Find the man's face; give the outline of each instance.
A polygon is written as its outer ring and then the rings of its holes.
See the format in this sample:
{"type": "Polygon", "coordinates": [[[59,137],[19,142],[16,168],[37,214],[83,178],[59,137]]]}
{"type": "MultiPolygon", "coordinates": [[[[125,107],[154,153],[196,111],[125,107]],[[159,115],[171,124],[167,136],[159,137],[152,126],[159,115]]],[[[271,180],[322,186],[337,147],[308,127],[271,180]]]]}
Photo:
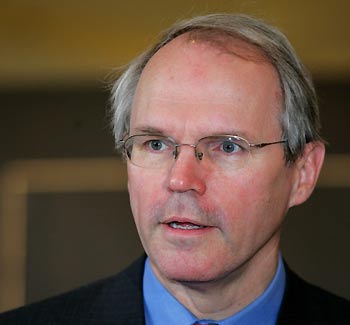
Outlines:
{"type": "MultiPolygon", "coordinates": [[[[239,274],[248,265],[257,264],[268,256],[277,257],[280,225],[290,205],[295,175],[292,168],[285,165],[282,145],[276,144],[254,151],[248,164],[238,170],[209,167],[195,158],[192,146],[182,146],[178,158],[168,168],[150,169],[135,166],[128,161],[129,191],[132,210],[140,237],[153,269],[161,280],[198,281],[208,281],[222,279],[239,274]],[[174,223],[178,225],[198,225],[206,227],[197,229],[173,227],[174,223]]],[[[250,61],[203,43],[190,41],[184,35],[175,39],[159,51],[146,66],[138,85],[132,109],[130,135],[151,131],[171,137],[178,143],[193,144],[202,137],[218,134],[236,134],[244,137],[252,143],[277,141],[281,139],[280,115],[281,95],[277,73],[269,64],[260,60],[250,61]]]]}

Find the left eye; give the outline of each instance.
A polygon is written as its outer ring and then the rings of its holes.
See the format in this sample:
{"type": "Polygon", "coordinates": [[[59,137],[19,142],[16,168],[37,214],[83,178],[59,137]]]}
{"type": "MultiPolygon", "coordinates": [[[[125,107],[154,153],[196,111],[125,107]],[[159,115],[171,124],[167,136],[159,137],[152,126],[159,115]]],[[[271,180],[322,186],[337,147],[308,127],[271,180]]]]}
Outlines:
{"type": "Polygon", "coordinates": [[[221,144],[221,150],[222,150],[226,153],[235,153],[242,150],[241,145],[240,147],[237,143],[227,140],[221,144]]]}

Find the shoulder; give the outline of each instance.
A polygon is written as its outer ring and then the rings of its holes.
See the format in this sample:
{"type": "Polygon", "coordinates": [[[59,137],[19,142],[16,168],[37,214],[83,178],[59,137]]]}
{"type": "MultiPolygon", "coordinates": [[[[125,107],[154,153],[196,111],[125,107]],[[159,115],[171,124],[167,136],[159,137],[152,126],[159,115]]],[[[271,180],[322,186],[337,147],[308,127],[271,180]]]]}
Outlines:
{"type": "Polygon", "coordinates": [[[4,313],[0,315],[0,324],[110,324],[117,321],[121,324],[128,324],[128,321],[134,319],[134,324],[143,324],[143,305],[142,282],[144,263],[145,258],[143,256],[122,272],[114,276],[107,278],[43,301],[26,306],[4,313]]]}
{"type": "Polygon", "coordinates": [[[339,297],[318,287],[308,283],[302,279],[287,267],[286,268],[286,288],[280,311],[278,324],[316,324],[320,325],[333,324],[350,324],[350,307],[349,300],[339,297]]]}

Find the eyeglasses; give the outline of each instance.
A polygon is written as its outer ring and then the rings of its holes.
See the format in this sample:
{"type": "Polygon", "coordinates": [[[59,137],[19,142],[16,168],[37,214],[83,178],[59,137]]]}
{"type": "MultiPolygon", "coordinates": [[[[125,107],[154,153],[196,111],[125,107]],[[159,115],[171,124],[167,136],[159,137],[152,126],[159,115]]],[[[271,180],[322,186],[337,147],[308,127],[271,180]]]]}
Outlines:
{"type": "Polygon", "coordinates": [[[222,168],[240,168],[247,164],[251,156],[251,152],[256,149],[275,144],[287,143],[287,140],[283,140],[265,143],[254,144],[239,136],[235,135],[217,135],[204,137],[200,139],[194,144],[178,144],[172,138],[156,134],[136,134],[128,137],[120,141],[127,156],[133,165],[145,168],[159,169],[168,167],[172,162],[178,158],[181,146],[188,146],[194,149],[195,158],[202,163],[210,163],[222,168]]]}

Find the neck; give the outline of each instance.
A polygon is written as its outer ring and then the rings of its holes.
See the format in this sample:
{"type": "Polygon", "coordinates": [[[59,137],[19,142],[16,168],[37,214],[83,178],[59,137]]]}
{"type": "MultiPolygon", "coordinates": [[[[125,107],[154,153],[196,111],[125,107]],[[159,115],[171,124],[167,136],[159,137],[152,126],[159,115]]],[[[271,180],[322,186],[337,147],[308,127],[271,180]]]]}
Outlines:
{"type": "Polygon", "coordinates": [[[253,301],[262,294],[272,280],[277,268],[278,260],[278,243],[275,246],[264,252],[264,254],[258,253],[244,263],[241,267],[230,274],[222,278],[206,282],[184,282],[164,280],[156,273],[158,278],[173,296],[185,306],[192,314],[201,319],[207,319],[218,320],[226,318],[235,314],[253,301]]]}

